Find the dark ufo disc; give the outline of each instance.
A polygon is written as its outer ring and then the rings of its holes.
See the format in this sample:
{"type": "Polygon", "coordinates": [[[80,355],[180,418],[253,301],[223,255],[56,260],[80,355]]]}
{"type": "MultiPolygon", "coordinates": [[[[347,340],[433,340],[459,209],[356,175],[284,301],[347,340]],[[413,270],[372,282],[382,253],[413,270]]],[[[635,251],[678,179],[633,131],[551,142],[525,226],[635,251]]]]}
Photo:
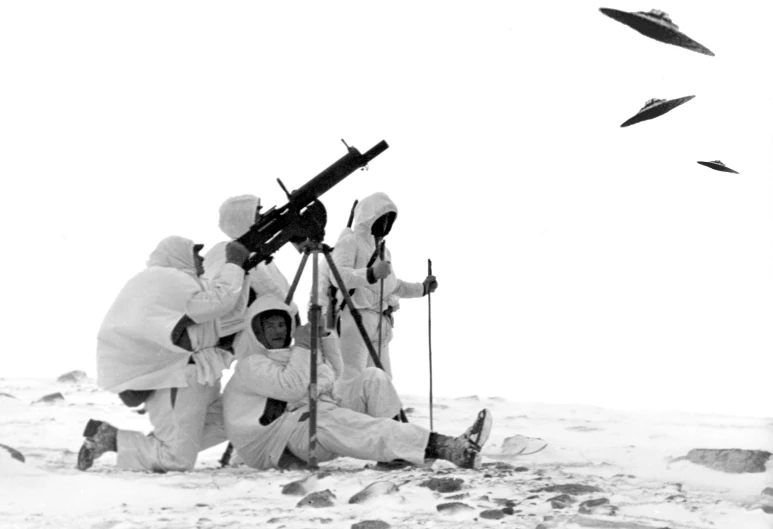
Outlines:
{"type": "Polygon", "coordinates": [[[722,162],[719,160],[715,160],[713,161],[698,161],[697,163],[718,171],[734,173],[735,174],[741,174],[736,171],[728,167],[722,162]]]}
{"type": "Polygon", "coordinates": [[[629,12],[608,8],[600,8],[601,12],[607,16],[632,28],[644,35],[655,40],[680,47],[703,54],[711,56],[715,55],[711,50],[690,38],[679,30],[677,25],[673,23],[666,13],[654,9],[649,12],[629,12]]]}
{"type": "Polygon", "coordinates": [[[688,101],[696,97],[692,95],[671,100],[655,99],[649,100],[641,110],[635,115],[623,123],[620,127],[626,127],[640,122],[658,117],[666,113],[688,101]]]}

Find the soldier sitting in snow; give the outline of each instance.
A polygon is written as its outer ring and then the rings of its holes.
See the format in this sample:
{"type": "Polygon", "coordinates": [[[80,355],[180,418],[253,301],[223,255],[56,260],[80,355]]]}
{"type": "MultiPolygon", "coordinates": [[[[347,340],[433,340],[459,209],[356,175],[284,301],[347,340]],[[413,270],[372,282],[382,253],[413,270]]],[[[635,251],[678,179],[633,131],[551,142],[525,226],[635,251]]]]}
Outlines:
{"type": "MultiPolygon", "coordinates": [[[[310,374],[309,327],[304,325],[294,333],[294,322],[286,305],[271,296],[255,301],[248,312],[247,325],[234,344],[239,359],[233,375],[226,386],[223,397],[225,427],[229,439],[247,465],[256,469],[285,468],[308,461],[309,417],[307,394],[310,374]],[[295,345],[290,344],[295,333],[295,345]]],[[[340,456],[379,461],[404,460],[420,466],[427,459],[445,459],[463,468],[479,468],[480,450],[490,434],[492,419],[488,410],[482,410],[473,425],[461,436],[451,437],[429,431],[417,425],[394,421],[400,409],[400,401],[387,374],[376,368],[365,368],[352,383],[357,391],[347,391],[342,399],[333,396],[334,381],[343,368],[334,333],[321,339],[318,372],[317,443],[316,454],[320,463],[340,456]]]]}
{"type": "Polygon", "coordinates": [[[85,439],[78,456],[77,469],[90,469],[94,460],[107,451],[118,451],[117,466],[125,470],[178,471],[192,470],[200,451],[225,441],[219,379],[232,360],[230,353],[215,346],[219,340],[215,320],[232,311],[247,287],[242,265],[250,252],[238,242],[230,242],[225,250],[227,262],[211,281],[202,280],[203,258],[198,254],[202,247],[183,237],[171,236],[161,241],[148,260],[148,267],[131,279],[121,291],[106,315],[98,334],[97,355],[97,383],[102,388],[119,394],[128,406],[137,406],[143,402],[154,429],[151,434],[117,429],[108,423],[91,419],[84,430],[85,439]]]}

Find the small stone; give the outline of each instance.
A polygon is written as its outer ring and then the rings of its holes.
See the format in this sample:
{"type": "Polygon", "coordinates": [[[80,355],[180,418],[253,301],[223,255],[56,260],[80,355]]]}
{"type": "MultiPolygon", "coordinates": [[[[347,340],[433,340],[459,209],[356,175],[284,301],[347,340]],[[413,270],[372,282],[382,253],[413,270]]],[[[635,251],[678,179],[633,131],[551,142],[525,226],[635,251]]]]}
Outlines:
{"type": "Polygon", "coordinates": [[[766,463],[772,454],[766,451],[760,450],[730,449],[691,449],[685,458],[691,462],[709,468],[727,473],[760,473],[766,471],[766,463]]]}
{"type": "Polygon", "coordinates": [[[470,498],[470,494],[467,492],[453,495],[446,497],[446,499],[451,500],[462,500],[470,498]]]}
{"type": "Polygon", "coordinates": [[[464,482],[461,478],[430,478],[430,479],[421,483],[420,486],[429,488],[431,490],[441,493],[447,493],[460,491],[464,482]]]}
{"type": "Polygon", "coordinates": [[[297,507],[308,507],[319,508],[330,507],[334,505],[334,499],[337,497],[328,489],[325,490],[311,493],[298,502],[297,507]]]}
{"type": "Polygon", "coordinates": [[[574,431],[585,432],[600,431],[601,429],[599,428],[591,427],[580,425],[576,426],[568,427],[565,429],[574,431]]]}
{"type": "Polygon", "coordinates": [[[594,512],[594,508],[605,504],[609,504],[609,500],[606,498],[597,498],[595,499],[587,500],[582,502],[579,506],[579,512],[583,514],[590,514],[594,512]]]}
{"type": "Polygon", "coordinates": [[[528,467],[518,466],[520,467],[515,467],[514,470],[516,472],[525,472],[529,470],[528,467]]]}
{"type": "Polygon", "coordinates": [[[486,519],[498,520],[504,518],[505,514],[501,510],[495,509],[485,510],[481,511],[480,516],[481,518],[486,519]]]}
{"type": "Polygon", "coordinates": [[[86,382],[88,378],[85,372],[79,370],[75,370],[59,376],[56,381],[58,383],[81,383],[86,382]]]}
{"type": "Polygon", "coordinates": [[[377,481],[372,483],[354,495],[349,500],[348,504],[358,504],[365,503],[376,497],[394,493],[398,491],[398,487],[389,481],[377,481]]]}
{"type": "Polygon", "coordinates": [[[314,491],[318,487],[319,475],[313,474],[302,479],[291,482],[283,486],[281,493],[287,495],[304,496],[314,491]]]}
{"type": "Polygon", "coordinates": [[[436,508],[440,513],[450,515],[458,514],[459,513],[473,511],[474,508],[464,503],[460,502],[451,502],[447,503],[442,503],[437,505],[436,508]]]}
{"type": "Polygon", "coordinates": [[[9,453],[12,458],[17,460],[23,463],[25,462],[25,458],[23,454],[14,448],[0,443],[0,448],[5,449],[9,453]]]}
{"type": "Polygon", "coordinates": [[[763,511],[764,512],[768,514],[773,514],[773,506],[771,505],[761,505],[760,507],[763,511]]]}
{"type": "Polygon", "coordinates": [[[54,393],[50,394],[44,396],[36,402],[47,403],[51,403],[59,401],[64,401],[64,396],[59,392],[54,393]]]}
{"type": "Polygon", "coordinates": [[[766,487],[762,492],[761,494],[764,495],[773,496],[773,487],[766,487]]]}
{"type": "Polygon", "coordinates": [[[514,511],[513,507],[505,507],[501,509],[502,512],[507,515],[514,515],[515,513],[515,509],[514,511]]]}
{"type": "Polygon", "coordinates": [[[352,525],[350,529],[390,529],[391,525],[386,522],[379,520],[366,520],[359,522],[352,525]]]}
{"type": "Polygon", "coordinates": [[[545,500],[550,503],[552,508],[557,509],[562,509],[567,507],[576,502],[572,497],[567,494],[564,494],[545,500]]]}
{"type": "Polygon", "coordinates": [[[602,492],[601,489],[591,485],[579,484],[560,484],[558,485],[551,485],[537,490],[537,492],[558,492],[571,495],[576,495],[589,494],[595,492],[602,492]]]}
{"type": "Polygon", "coordinates": [[[482,464],[482,468],[491,468],[502,471],[507,470],[512,470],[515,468],[510,464],[505,462],[497,461],[495,462],[489,462],[482,464]]]}
{"type": "Polygon", "coordinates": [[[616,516],[618,509],[618,507],[610,504],[605,504],[592,508],[592,515],[612,516],[616,516]]]}

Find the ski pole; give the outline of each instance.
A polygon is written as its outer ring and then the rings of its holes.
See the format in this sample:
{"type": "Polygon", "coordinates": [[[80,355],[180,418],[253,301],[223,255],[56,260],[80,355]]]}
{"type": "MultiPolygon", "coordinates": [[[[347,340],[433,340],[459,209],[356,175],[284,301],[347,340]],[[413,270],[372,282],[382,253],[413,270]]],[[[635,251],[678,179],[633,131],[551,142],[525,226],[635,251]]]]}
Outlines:
{"type": "MultiPolygon", "coordinates": [[[[433,431],[433,381],[432,358],[432,345],[431,322],[431,292],[427,292],[428,302],[428,325],[429,347],[429,407],[430,427],[430,431],[433,431]]],[[[432,276],[432,264],[431,259],[428,259],[428,275],[432,276]]]]}
{"type": "MultiPolygon", "coordinates": [[[[383,308],[384,286],[384,278],[380,278],[380,283],[379,311],[378,336],[378,355],[381,359],[382,343],[382,328],[383,314],[384,310],[383,308]]],[[[382,260],[384,259],[384,246],[385,242],[381,239],[379,242],[379,259],[382,260]]]]}
{"type": "Polygon", "coordinates": [[[355,209],[358,203],[358,200],[355,200],[352,206],[348,220],[347,224],[347,228],[351,228],[353,221],[355,213],[355,209]]]}

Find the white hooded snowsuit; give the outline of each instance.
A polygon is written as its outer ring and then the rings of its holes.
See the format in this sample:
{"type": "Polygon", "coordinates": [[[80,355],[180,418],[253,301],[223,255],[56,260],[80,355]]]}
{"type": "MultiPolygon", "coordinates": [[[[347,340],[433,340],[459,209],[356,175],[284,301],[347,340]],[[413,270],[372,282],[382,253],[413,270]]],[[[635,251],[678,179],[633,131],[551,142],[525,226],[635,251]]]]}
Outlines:
{"type": "Polygon", "coordinates": [[[207,282],[197,277],[193,253],[193,241],[173,236],[161,241],[150,257],[147,268],[128,281],[109,310],[98,333],[97,348],[97,382],[100,387],[118,393],[128,390],[155,390],[144,404],[154,429],[147,437],[141,432],[119,430],[117,435],[118,465],[122,469],[159,471],[192,469],[199,451],[225,441],[219,379],[232,360],[232,354],[214,347],[218,340],[215,320],[230,311],[246,287],[243,270],[235,264],[226,264],[218,276],[207,282]],[[172,333],[185,315],[194,322],[185,329],[191,351],[174,342],[172,333]]]}
{"type": "MultiPolygon", "coordinates": [[[[270,261],[260,263],[249,271],[248,275],[250,288],[245,290],[233,310],[218,321],[218,328],[221,336],[228,336],[239,331],[243,328],[251,288],[255,292],[256,299],[268,295],[284,301],[289,291],[290,284],[274,262],[270,261]]],[[[227,199],[220,207],[220,227],[224,234],[236,240],[249,231],[254,223],[257,209],[260,202],[257,196],[251,195],[242,195],[227,199]]],[[[226,262],[225,248],[229,242],[224,241],[216,244],[208,251],[204,257],[205,278],[211,278],[216,276],[226,262]]],[[[298,312],[298,308],[295,303],[291,303],[291,311],[294,317],[298,312]]]]}
{"type": "MultiPolygon", "coordinates": [[[[226,386],[223,397],[225,424],[228,437],[246,464],[257,469],[276,468],[285,449],[303,460],[308,461],[308,395],[310,351],[298,344],[284,349],[268,349],[259,342],[250,323],[235,342],[238,361],[233,375],[226,386]]],[[[317,457],[320,463],[341,456],[380,461],[402,459],[422,465],[430,431],[413,424],[400,423],[392,419],[400,409],[399,399],[389,379],[381,370],[373,368],[363,371],[353,384],[359,390],[351,391],[338,405],[331,395],[336,369],[338,365],[335,333],[322,339],[318,378],[317,457]]],[[[288,307],[278,300],[266,297],[255,302],[248,311],[248,322],[267,310],[282,310],[289,314],[288,307]]]]}
{"type": "MultiPolygon", "coordinates": [[[[354,225],[351,231],[345,230],[341,235],[332,253],[334,262],[348,290],[354,289],[352,300],[362,317],[364,326],[375,349],[378,350],[378,340],[379,313],[389,309],[393,311],[399,309],[399,298],[414,298],[424,296],[424,287],[422,283],[410,283],[397,278],[393,264],[391,274],[384,279],[384,291],[383,304],[379,308],[380,282],[369,283],[367,276],[368,264],[376,251],[376,241],[371,231],[374,222],[384,214],[392,212],[397,215],[397,207],[385,193],[377,192],[360,201],[355,210],[354,225]]],[[[344,371],[338,382],[342,392],[366,367],[375,365],[348,308],[343,308],[341,315],[341,353],[344,364],[344,371]]],[[[381,343],[381,361],[386,372],[392,376],[389,346],[392,336],[392,324],[391,317],[384,316],[382,320],[381,343]]],[[[320,305],[325,305],[327,297],[324,292],[319,292],[320,305]]],[[[385,248],[384,260],[392,262],[390,250],[385,248]]]]}

